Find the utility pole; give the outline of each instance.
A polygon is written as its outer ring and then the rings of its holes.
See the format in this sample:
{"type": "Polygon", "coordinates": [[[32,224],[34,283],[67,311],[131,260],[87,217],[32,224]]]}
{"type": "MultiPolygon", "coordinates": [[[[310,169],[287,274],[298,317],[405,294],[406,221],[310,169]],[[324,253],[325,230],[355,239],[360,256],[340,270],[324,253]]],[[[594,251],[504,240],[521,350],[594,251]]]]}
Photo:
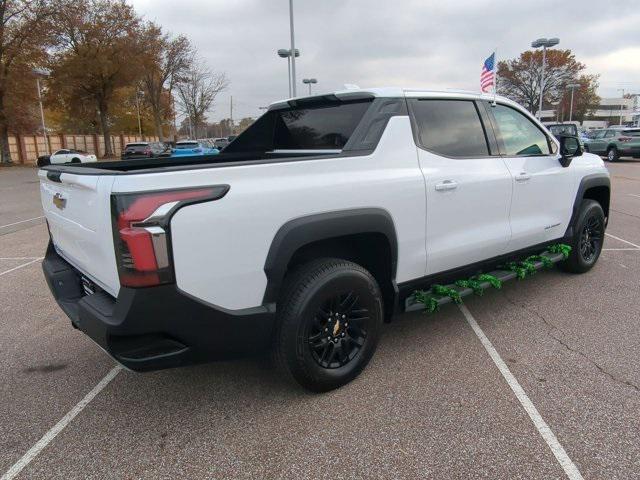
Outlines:
{"type": "Polygon", "coordinates": [[[622,89],[618,89],[618,91],[621,91],[622,95],[621,103],[620,108],[620,118],[619,125],[622,125],[623,123],[623,109],[625,89],[623,87],[622,89]]]}
{"type": "Polygon", "coordinates": [[[139,100],[139,92],[137,88],[135,93],[136,103],[138,120],[139,134],[141,140],[143,140],[142,133],[141,122],[141,118],[139,100]]]}

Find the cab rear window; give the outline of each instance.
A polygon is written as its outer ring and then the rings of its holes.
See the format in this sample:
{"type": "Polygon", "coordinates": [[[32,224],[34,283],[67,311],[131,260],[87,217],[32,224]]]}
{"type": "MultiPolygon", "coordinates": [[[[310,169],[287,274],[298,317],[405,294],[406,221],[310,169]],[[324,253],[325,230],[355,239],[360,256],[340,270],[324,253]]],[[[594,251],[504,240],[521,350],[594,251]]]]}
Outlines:
{"type": "Polygon", "coordinates": [[[334,151],[343,149],[360,123],[372,103],[372,99],[342,101],[332,96],[313,98],[311,102],[300,102],[292,107],[268,111],[224,149],[226,153],[249,152],[268,152],[286,150],[334,151]]]}

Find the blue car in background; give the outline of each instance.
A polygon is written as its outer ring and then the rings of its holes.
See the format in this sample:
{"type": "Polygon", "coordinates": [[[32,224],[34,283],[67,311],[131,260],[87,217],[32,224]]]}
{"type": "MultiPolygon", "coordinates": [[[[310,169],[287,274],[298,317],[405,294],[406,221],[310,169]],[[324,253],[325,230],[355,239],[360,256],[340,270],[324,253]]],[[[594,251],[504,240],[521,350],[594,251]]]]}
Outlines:
{"type": "Polygon", "coordinates": [[[190,140],[185,140],[183,141],[178,141],[172,149],[171,157],[206,155],[213,155],[218,154],[221,152],[217,149],[203,142],[190,140]]]}

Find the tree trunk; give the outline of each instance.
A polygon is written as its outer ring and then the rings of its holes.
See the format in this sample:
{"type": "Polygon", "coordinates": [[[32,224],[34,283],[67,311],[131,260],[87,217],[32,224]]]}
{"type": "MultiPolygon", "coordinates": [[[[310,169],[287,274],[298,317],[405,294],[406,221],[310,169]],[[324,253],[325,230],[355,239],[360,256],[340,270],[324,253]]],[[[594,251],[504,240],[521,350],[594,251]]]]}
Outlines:
{"type": "Polygon", "coordinates": [[[113,157],[114,155],[112,148],[111,141],[110,130],[108,122],[108,108],[106,102],[100,101],[99,104],[99,112],[101,127],[102,132],[105,146],[105,153],[104,157],[107,158],[113,157]]]}
{"type": "Polygon", "coordinates": [[[153,108],[154,124],[155,124],[156,136],[157,136],[159,141],[164,141],[164,137],[163,133],[162,122],[161,112],[157,109],[153,108]]]}
{"type": "Polygon", "coordinates": [[[9,134],[4,102],[5,92],[3,88],[0,92],[0,163],[5,164],[11,164],[12,162],[10,150],[9,145],[9,134]]]}

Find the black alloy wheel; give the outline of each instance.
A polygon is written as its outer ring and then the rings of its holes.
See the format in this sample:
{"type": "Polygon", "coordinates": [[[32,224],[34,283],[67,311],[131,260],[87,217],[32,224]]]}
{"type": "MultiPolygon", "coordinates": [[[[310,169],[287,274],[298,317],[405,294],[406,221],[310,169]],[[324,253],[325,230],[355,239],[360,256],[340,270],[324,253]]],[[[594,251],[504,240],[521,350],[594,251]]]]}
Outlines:
{"type": "Polygon", "coordinates": [[[360,297],[353,290],[348,293],[334,296],[326,300],[316,314],[308,338],[308,342],[313,358],[321,367],[329,369],[341,367],[350,362],[362,348],[367,336],[367,324],[370,320],[369,310],[359,303],[360,297]]]}

